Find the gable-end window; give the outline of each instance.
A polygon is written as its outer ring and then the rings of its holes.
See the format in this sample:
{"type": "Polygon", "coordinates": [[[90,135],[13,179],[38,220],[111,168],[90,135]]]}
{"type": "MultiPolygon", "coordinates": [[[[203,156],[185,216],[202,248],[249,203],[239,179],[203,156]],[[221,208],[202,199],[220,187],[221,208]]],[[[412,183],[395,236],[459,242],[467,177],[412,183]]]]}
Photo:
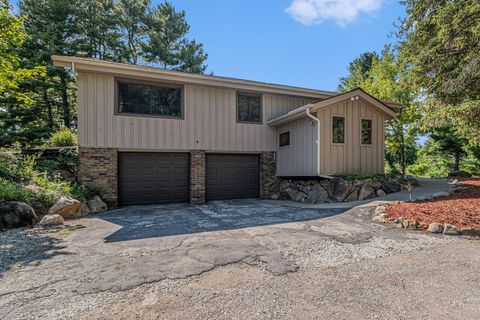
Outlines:
{"type": "Polygon", "coordinates": [[[372,120],[364,119],[362,119],[361,122],[361,142],[362,144],[371,145],[372,143],[372,120]]]}
{"type": "Polygon", "coordinates": [[[262,123],[262,96],[258,94],[242,93],[237,93],[237,122],[256,123],[262,123]]]}
{"type": "Polygon", "coordinates": [[[119,81],[118,84],[118,113],[147,115],[180,118],[182,117],[182,87],[171,85],[151,85],[119,81]]]}
{"type": "Polygon", "coordinates": [[[343,117],[333,117],[332,120],[332,143],[344,143],[345,129],[345,118],[343,117]]]}
{"type": "Polygon", "coordinates": [[[279,147],[283,147],[291,145],[290,144],[290,132],[288,131],[286,132],[284,132],[279,135],[279,147]]]}

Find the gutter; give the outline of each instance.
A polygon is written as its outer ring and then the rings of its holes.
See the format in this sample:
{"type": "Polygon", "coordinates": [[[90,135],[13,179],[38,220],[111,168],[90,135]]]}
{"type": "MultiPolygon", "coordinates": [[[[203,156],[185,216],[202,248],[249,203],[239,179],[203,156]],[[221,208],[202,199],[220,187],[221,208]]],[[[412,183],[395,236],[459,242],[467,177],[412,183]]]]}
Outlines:
{"type": "Polygon", "coordinates": [[[322,174],[321,175],[320,164],[320,120],[316,117],[312,115],[310,111],[313,108],[313,104],[308,104],[306,110],[306,115],[317,123],[317,171],[317,175],[322,178],[333,179],[334,179],[334,177],[322,174]]]}

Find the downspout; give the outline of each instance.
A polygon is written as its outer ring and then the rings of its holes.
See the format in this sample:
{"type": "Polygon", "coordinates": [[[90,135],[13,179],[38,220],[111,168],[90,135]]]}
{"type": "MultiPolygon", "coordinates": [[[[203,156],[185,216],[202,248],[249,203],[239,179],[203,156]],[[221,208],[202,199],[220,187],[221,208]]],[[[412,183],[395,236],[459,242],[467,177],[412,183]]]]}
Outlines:
{"type": "Polygon", "coordinates": [[[306,115],[317,123],[317,175],[322,178],[333,179],[334,177],[322,174],[321,175],[320,164],[320,120],[316,117],[311,114],[310,110],[312,109],[313,105],[310,104],[307,108],[306,111],[306,115]]]}
{"type": "Polygon", "coordinates": [[[71,71],[73,76],[75,80],[76,82],[77,80],[77,72],[75,68],[75,63],[73,60],[71,63],[71,71]]]}

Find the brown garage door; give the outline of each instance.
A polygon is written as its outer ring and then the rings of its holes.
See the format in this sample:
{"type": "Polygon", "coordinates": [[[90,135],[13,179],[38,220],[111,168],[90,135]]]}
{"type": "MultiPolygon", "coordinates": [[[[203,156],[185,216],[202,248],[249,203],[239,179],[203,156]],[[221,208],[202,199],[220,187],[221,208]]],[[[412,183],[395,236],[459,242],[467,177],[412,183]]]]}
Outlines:
{"type": "Polygon", "coordinates": [[[241,198],[252,198],[259,197],[259,159],[258,155],[224,154],[207,154],[206,159],[206,200],[236,199],[241,198]]]}
{"type": "Polygon", "coordinates": [[[184,202],[188,201],[189,177],[189,155],[181,153],[139,153],[125,152],[119,154],[119,201],[121,205],[150,204],[180,202],[184,202]]]}

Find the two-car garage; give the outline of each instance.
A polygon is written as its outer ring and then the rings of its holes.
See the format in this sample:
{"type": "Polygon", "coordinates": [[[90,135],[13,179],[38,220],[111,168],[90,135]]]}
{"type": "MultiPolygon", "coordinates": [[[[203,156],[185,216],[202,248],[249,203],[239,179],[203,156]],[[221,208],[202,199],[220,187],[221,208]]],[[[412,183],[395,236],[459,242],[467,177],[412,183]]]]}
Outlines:
{"type": "MultiPolygon", "coordinates": [[[[166,203],[189,202],[190,178],[190,153],[140,152],[120,152],[118,156],[118,186],[119,204],[124,205],[159,204],[166,203]]],[[[259,197],[260,183],[259,156],[255,154],[223,154],[207,153],[205,157],[205,200],[217,200],[259,197]]]]}

